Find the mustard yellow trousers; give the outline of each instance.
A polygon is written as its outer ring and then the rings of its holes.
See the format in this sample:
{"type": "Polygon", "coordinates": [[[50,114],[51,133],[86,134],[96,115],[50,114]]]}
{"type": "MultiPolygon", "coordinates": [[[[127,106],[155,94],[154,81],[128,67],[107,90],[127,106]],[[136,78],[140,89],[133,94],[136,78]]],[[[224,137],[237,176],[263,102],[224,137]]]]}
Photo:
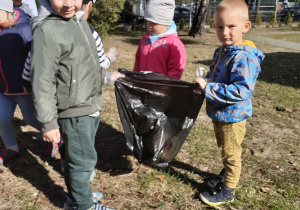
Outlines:
{"type": "Polygon", "coordinates": [[[224,179],[224,185],[228,188],[236,188],[240,178],[241,170],[241,161],[242,149],[241,144],[246,132],[246,120],[236,123],[230,123],[215,121],[213,121],[215,134],[218,146],[221,151],[222,158],[225,170],[224,179]]]}

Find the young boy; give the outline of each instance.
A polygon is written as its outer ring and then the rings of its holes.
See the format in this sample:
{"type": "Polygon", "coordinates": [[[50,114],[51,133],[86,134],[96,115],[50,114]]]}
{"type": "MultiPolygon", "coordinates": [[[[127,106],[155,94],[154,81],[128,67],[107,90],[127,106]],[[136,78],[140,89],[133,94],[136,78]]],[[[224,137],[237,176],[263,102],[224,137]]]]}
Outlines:
{"type": "MultiPolygon", "coordinates": [[[[100,98],[104,75],[99,64],[97,51],[94,38],[86,21],[74,14],[82,7],[82,0],[49,0],[54,12],[35,27],[33,35],[33,39],[31,61],[31,75],[34,100],[38,119],[42,124],[42,134],[45,141],[58,143],[62,134],[66,146],[65,173],[65,180],[68,191],[68,195],[65,204],[65,209],[99,209],[104,208],[98,202],[94,202],[89,180],[92,172],[97,161],[97,154],[94,147],[95,136],[99,123],[99,111],[101,104],[100,98]]],[[[113,81],[123,76],[119,73],[113,71],[110,80],[113,81]]]]}
{"type": "MultiPolygon", "coordinates": [[[[110,48],[106,54],[104,52],[104,48],[100,37],[98,33],[90,26],[91,31],[95,39],[98,53],[99,61],[100,66],[102,70],[108,69],[113,61],[115,60],[116,56],[115,50],[111,50],[114,48],[110,48]]],[[[45,156],[55,156],[59,149],[61,157],[61,164],[62,172],[64,172],[64,163],[65,151],[63,141],[58,144],[56,143],[46,142],[42,154],[45,156]]],[[[34,18],[31,22],[32,31],[37,24],[46,18],[54,12],[48,0],[40,0],[39,15],[34,18]]],[[[96,0],[83,0],[81,9],[77,12],[77,16],[82,16],[83,20],[87,20],[92,9],[92,3],[96,3],[96,0]]],[[[31,53],[29,52],[24,69],[22,76],[23,79],[30,82],[30,61],[31,53]]],[[[109,84],[109,80],[111,77],[111,72],[104,71],[104,81],[109,84]]],[[[95,176],[95,172],[94,170],[91,176],[91,182],[95,176]]]]}
{"type": "Polygon", "coordinates": [[[177,36],[176,26],[173,20],[175,4],[174,0],[149,0],[145,8],[145,18],[147,21],[147,32],[141,40],[137,49],[133,71],[150,71],[163,74],[176,79],[180,79],[182,75],[186,60],[185,49],[183,44],[177,36]]]}
{"type": "Polygon", "coordinates": [[[209,182],[212,187],[211,192],[206,192],[200,193],[201,200],[207,204],[212,206],[234,201],[233,192],[237,185],[240,177],[241,169],[241,156],[242,152],[241,143],[244,137],[246,130],[246,119],[252,115],[251,99],[258,74],[261,70],[260,64],[264,57],[263,53],[256,48],[252,41],[243,40],[243,35],[249,30],[251,23],[248,18],[248,8],[246,3],[241,0],[223,0],[217,7],[214,16],[216,33],[219,40],[223,45],[215,51],[214,57],[208,73],[205,79],[198,77],[195,81],[206,95],[206,108],[208,116],[212,119],[218,146],[222,153],[224,168],[219,176],[209,182]],[[208,83],[206,81],[212,81],[208,83]]]}

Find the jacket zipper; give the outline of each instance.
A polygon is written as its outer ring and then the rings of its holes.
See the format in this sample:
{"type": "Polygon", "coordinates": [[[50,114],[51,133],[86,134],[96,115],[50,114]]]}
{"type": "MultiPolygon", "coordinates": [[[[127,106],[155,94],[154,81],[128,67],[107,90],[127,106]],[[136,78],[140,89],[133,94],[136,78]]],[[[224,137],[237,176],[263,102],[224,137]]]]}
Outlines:
{"type": "Polygon", "coordinates": [[[93,51],[92,50],[87,36],[82,27],[81,22],[80,24],[79,20],[76,20],[76,21],[80,27],[80,28],[84,35],[87,41],[89,48],[90,51],[94,62],[95,64],[96,66],[97,64],[93,55],[93,51]]]}
{"type": "Polygon", "coordinates": [[[223,51],[225,47],[225,45],[223,45],[219,52],[217,63],[215,65],[213,69],[212,76],[212,82],[214,78],[215,71],[220,61],[221,56],[223,51]]]}
{"type": "MultiPolygon", "coordinates": [[[[95,66],[97,67],[97,61],[96,63],[95,59],[93,55],[93,52],[90,45],[89,40],[84,30],[83,29],[83,28],[79,20],[77,18],[76,20],[77,24],[79,25],[81,30],[85,37],[89,47],[89,49],[91,53],[95,66]]],[[[97,91],[100,87],[101,89],[100,83],[99,85],[96,81],[97,91]]],[[[95,72],[95,75],[97,75],[97,72],[95,72]]],[[[101,73],[101,77],[103,76],[101,73]]],[[[97,105],[99,106],[98,103],[97,105]]],[[[102,78],[101,79],[102,81],[102,78]]]]}

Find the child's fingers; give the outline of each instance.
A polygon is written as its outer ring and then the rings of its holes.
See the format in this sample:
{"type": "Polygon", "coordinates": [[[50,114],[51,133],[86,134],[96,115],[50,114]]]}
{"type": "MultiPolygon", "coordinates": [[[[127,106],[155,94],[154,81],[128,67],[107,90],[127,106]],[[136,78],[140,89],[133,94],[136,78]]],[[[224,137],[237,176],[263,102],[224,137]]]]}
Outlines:
{"type": "Polygon", "coordinates": [[[118,78],[124,78],[126,76],[123,74],[119,73],[118,76],[118,78]]]}
{"type": "Polygon", "coordinates": [[[59,143],[60,141],[60,134],[59,129],[56,133],[56,138],[54,142],[55,143],[59,143]]]}
{"type": "Polygon", "coordinates": [[[43,132],[42,137],[43,135],[43,140],[49,142],[53,142],[58,143],[60,140],[60,136],[59,129],[54,129],[56,130],[52,130],[45,132],[43,132]]]}

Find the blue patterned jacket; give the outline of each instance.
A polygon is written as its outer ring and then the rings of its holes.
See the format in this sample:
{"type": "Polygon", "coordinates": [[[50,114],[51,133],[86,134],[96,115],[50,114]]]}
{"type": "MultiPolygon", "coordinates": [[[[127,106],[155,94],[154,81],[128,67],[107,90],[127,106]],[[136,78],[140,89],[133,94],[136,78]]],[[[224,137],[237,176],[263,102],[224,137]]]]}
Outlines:
{"type": "Polygon", "coordinates": [[[213,80],[207,84],[205,89],[206,99],[206,109],[208,116],[214,120],[224,122],[239,122],[249,118],[252,114],[252,107],[251,100],[257,78],[261,69],[260,65],[264,57],[263,53],[256,48],[252,41],[244,40],[242,44],[238,46],[222,46],[215,51],[212,63],[210,67],[210,70],[206,76],[207,79],[213,80]]]}

